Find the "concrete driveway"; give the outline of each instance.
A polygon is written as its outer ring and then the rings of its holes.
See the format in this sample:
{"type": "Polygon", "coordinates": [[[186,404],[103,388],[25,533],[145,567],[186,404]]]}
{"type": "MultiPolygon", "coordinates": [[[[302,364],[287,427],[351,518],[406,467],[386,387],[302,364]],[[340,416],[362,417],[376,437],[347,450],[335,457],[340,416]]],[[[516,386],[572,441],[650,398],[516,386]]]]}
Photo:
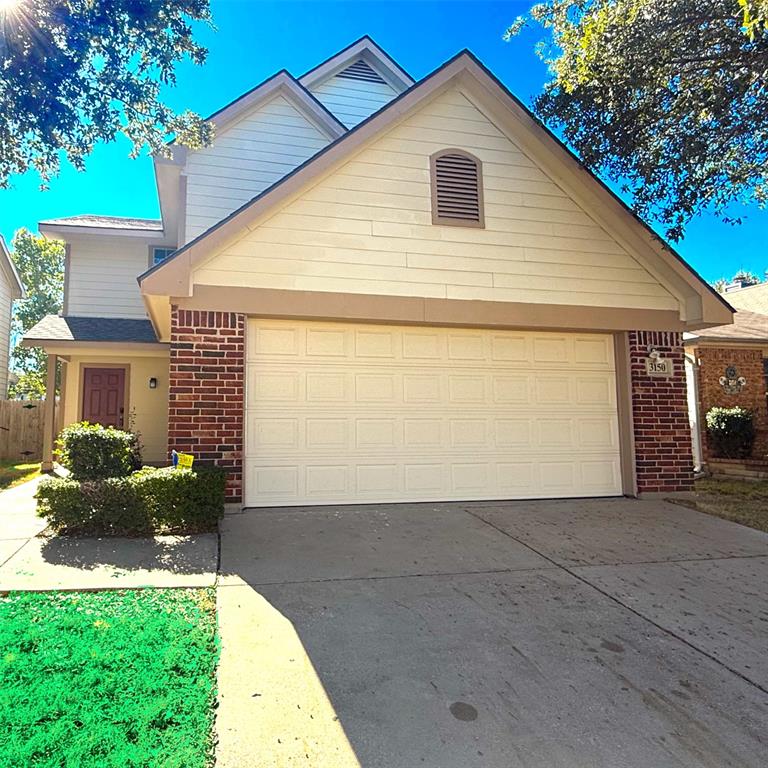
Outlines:
{"type": "Polygon", "coordinates": [[[219,597],[221,645],[218,766],[361,766],[365,768],[496,768],[662,768],[677,766],[765,766],[768,762],[768,535],[660,501],[591,500],[585,501],[397,505],[250,511],[224,520],[219,597]]]}

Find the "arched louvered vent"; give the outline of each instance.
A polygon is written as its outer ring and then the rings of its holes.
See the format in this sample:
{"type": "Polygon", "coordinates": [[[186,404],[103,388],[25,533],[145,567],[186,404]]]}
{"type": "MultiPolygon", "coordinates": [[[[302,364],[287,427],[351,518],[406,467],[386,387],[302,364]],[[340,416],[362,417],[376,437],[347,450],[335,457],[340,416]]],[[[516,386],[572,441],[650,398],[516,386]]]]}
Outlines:
{"type": "Polygon", "coordinates": [[[345,69],[338,73],[337,77],[347,79],[386,84],[386,82],[368,63],[360,59],[345,69]]]}
{"type": "Polygon", "coordinates": [[[433,223],[473,227],[484,227],[482,179],[482,170],[480,161],[472,155],[461,150],[450,149],[438,152],[431,157],[431,172],[433,223]]]}

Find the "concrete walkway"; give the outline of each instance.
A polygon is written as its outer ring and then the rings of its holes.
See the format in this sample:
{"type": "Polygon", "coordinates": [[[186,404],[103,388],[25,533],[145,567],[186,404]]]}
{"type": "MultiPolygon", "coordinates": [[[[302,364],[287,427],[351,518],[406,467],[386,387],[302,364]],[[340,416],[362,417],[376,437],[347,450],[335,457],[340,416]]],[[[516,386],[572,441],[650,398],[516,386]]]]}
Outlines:
{"type": "Polygon", "coordinates": [[[0,592],[19,590],[45,591],[51,590],[111,589],[145,587],[208,587],[217,583],[218,539],[215,534],[191,536],[160,536],[149,538],[73,538],[45,535],[46,522],[36,516],[34,495],[39,478],[0,493],[0,592]]]}
{"type": "Polygon", "coordinates": [[[45,529],[47,523],[36,516],[36,503],[33,497],[40,479],[39,477],[8,490],[0,491],[0,569],[12,557],[33,537],[45,529]]]}
{"type": "Polygon", "coordinates": [[[759,767],[766,765],[768,702],[768,535],[660,501],[597,500],[492,504],[401,505],[253,511],[224,519],[222,534],[221,575],[218,596],[222,652],[219,672],[218,767],[320,765],[401,768],[514,768],[759,767]]]}

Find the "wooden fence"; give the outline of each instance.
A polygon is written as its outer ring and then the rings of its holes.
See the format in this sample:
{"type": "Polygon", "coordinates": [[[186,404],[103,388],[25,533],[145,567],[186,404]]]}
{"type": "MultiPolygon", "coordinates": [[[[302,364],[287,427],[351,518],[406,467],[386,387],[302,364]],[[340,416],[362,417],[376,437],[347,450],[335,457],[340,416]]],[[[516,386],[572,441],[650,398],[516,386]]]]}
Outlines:
{"type": "Polygon", "coordinates": [[[0,400],[0,460],[5,461],[32,462],[41,460],[43,429],[43,401],[26,401],[0,400]]]}

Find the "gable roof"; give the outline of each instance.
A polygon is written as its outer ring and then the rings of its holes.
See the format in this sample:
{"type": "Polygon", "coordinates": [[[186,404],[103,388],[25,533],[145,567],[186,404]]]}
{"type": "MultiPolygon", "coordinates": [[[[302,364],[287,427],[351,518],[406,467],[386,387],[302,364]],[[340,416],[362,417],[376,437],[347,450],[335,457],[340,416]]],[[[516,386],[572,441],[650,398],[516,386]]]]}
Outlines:
{"type": "Polygon", "coordinates": [[[244,230],[257,225],[257,220],[297,193],[319,175],[342,163],[349,154],[377,136],[419,105],[453,83],[474,83],[478,97],[500,124],[512,124],[515,129],[515,141],[532,154],[544,159],[564,187],[566,177],[588,202],[595,220],[610,233],[622,224],[622,241],[633,255],[644,254],[647,260],[642,265],[668,287],[675,286],[678,296],[685,294],[683,317],[688,323],[702,325],[727,322],[734,309],[710,286],[667,244],[565,146],[562,142],[466,48],[285,176],[177,251],[172,257],[138,277],[144,294],[187,296],[190,290],[189,279],[193,267],[218,247],[235,238],[244,230]]]}
{"type": "Polygon", "coordinates": [[[361,60],[367,64],[378,74],[398,91],[402,91],[412,86],[415,82],[413,78],[369,36],[365,35],[345,48],[309,70],[297,79],[303,87],[309,88],[325,80],[329,79],[356,61],[361,60]]]}
{"type": "Polygon", "coordinates": [[[238,120],[261,103],[279,94],[284,96],[311,120],[319,125],[330,138],[334,139],[346,132],[346,127],[316,97],[284,68],[206,118],[206,122],[212,122],[218,131],[225,130],[227,126],[238,120]]]}
{"type": "Polygon", "coordinates": [[[768,282],[764,282],[755,285],[727,292],[725,295],[726,300],[739,311],[746,310],[753,312],[768,314],[768,282]]]}
{"type": "Polygon", "coordinates": [[[768,315],[744,310],[737,310],[733,317],[733,323],[725,325],[707,328],[699,332],[686,334],[685,342],[690,345],[702,341],[735,342],[759,342],[763,345],[768,344],[768,315]]]}
{"type": "Polygon", "coordinates": [[[0,235],[0,270],[5,276],[11,290],[11,297],[14,299],[21,299],[25,297],[25,293],[24,288],[17,270],[8,250],[2,235],[0,235]]]}

